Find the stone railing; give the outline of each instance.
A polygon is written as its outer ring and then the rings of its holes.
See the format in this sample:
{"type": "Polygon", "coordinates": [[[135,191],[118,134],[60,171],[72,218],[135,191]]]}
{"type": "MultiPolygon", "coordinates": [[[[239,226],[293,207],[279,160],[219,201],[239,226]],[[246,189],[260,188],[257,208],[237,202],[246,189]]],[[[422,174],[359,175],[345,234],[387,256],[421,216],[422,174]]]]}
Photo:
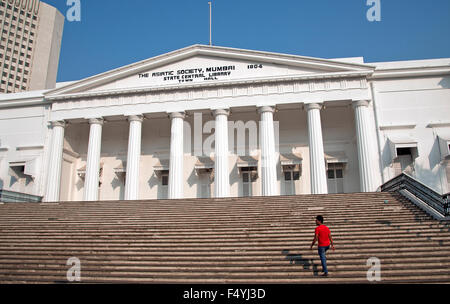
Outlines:
{"type": "Polygon", "coordinates": [[[411,195],[418,199],[422,203],[424,203],[430,208],[444,217],[450,217],[450,210],[449,206],[450,198],[450,193],[443,195],[440,194],[431,189],[427,186],[408,175],[403,173],[389,181],[381,186],[381,192],[397,192],[408,199],[411,199],[411,195]],[[408,193],[408,195],[405,195],[405,189],[408,193]]]}
{"type": "Polygon", "coordinates": [[[21,193],[0,189],[0,202],[7,203],[37,203],[42,202],[43,197],[21,193]]]}

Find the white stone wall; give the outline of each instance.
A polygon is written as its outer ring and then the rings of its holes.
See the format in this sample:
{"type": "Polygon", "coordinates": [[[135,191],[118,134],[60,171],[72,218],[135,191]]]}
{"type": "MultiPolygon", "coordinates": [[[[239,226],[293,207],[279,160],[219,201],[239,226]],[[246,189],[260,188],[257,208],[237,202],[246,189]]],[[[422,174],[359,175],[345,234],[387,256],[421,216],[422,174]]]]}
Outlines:
{"type": "Polygon", "coordinates": [[[48,129],[47,124],[49,112],[49,106],[29,106],[27,107],[0,109],[0,188],[7,190],[26,193],[34,195],[43,195],[44,182],[46,177],[46,161],[45,154],[47,145],[48,133],[48,129]],[[25,169],[28,173],[33,174],[17,179],[12,173],[10,167],[10,163],[23,163],[27,163],[25,169]]]}
{"type": "Polygon", "coordinates": [[[438,192],[443,193],[449,192],[445,169],[446,165],[441,159],[437,137],[438,132],[450,134],[450,76],[444,77],[420,77],[404,79],[379,80],[374,83],[374,95],[379,115],[381,151],[383,169],[382,172],[386,181],[394,177],[394,170],[392,166],[390,149],[387,140],[389,136],[402,135],[417,139],[419,156],[415,160],[414,166],[415,170],[413,175],[418,179],[438,192]],[[441,123],[436,127],[429,124],[441,123]]]}

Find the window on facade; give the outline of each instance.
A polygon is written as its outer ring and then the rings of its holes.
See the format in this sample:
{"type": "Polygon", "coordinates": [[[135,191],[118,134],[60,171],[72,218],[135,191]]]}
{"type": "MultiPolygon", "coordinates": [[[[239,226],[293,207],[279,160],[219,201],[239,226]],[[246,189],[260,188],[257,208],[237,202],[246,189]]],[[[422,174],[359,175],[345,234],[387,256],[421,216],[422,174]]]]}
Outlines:
{"type": "Polygon", "coordinates": [[[200,174],[199,177],[199,188],[198,197],[201,198],[210,198],[211,196],[211,188],[212,184],[211,179],[211,175],[209,174],[200,174]]]}
{"type": "Polygon", "coordinates": [[[245,168],[241,168],[242,179],[243,187],[243,195],[244,197],[248,197],[253,195],[253,184],[257,179],[257,167],[243,167],[245,168]]]}
{"type": "Polygon", "coordinates": [[[168,186],[169,182],[169,176],[167,175],[162,175],[161,178],[161,182],[162,186],[168,186]]]}
{"type": "Polygon", "coordinates": [[[284,170],[284,181],[285,195],[295,195],[296,191],[295,182],[300,180],[300,172],[293,169],[288,168],[284,170]]]}
{"type": "Polygon", "coordinates": [[[395,177],[399,175],[403,172],[410,174],[414,173],[413,172],[413,153],[412,148],[397,148],[397,157],[393,165],[395,173],[395,177]]]}
{"type": "Polygon", "coordinates": [[[25,165],[23,164],[16,164],[10,166],[10,170],[9,174],[11,177],[11,185],[16,186],[26,186],[31,183],[33,182],[33,180],[31,176],[25,174],[25,165]]]}
{"type": "Polygon", "coordinates": [[[328,191],[330,194],[337,193],[344,193],[344,163],[334,163],[332,164],[328,164],[327,174],[328,184],[328,191]]]}

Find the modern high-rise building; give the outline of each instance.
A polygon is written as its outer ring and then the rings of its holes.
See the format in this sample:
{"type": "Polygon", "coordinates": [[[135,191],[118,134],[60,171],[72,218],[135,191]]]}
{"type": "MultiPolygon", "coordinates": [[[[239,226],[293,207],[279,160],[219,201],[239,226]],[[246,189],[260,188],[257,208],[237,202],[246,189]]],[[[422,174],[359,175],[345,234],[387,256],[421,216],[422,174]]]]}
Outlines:
{"type": "Polygon", "coordinates": [[[57,74],[64,22],[64,16],[55,8],[38,0],[0,0],[0,93],[11,93],[34,90],[50,89],[55,87],[57,74]]]}

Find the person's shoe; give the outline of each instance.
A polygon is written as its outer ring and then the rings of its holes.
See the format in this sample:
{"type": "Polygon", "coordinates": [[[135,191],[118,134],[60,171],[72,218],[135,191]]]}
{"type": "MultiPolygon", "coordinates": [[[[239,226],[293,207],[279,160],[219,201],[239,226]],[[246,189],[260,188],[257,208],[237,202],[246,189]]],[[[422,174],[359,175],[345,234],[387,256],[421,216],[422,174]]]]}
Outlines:
{"type": "Polygon", "coordinates": [[[324,277],[328,277],[328,273],[324,273],[320,276],[324,277]]]}

